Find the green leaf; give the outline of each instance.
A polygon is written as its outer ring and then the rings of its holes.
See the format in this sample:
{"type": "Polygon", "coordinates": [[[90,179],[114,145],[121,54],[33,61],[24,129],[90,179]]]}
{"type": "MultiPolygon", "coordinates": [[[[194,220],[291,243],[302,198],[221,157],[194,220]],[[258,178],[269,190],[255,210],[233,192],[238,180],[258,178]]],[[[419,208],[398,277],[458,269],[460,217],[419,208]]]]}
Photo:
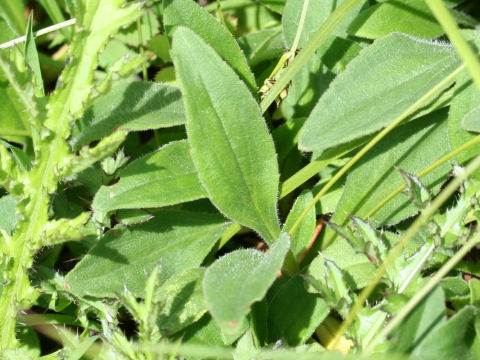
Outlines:
{"type": "MultiPolygon", "coordinates": [[[[315,31],[317,31],[331,13],[346,0],[309,0],[308,6],[303,27],[298,46],[301,48],[306,44],[315,31]]],[[[305,0],[287,0],[283,13],[282,24],[284,37],[288,48],[291,48],[297,32],[301,15],[305,0]]],[[[343,22],[338,26],[334,32],[335,35],[341,36],[345,35],[346,28],[356,15],[361,8],[361,4],[355,10],[351,12],[343,22]]]]}
{"type": "MultiPolygon", "coordinates": [[[[305,216],[299,226],[291,237],[291,251],[297,260],[308,248],[313,236],[316,224],[316,217],[315,208],[313,207],[305,216]]],[[[301,193],[295,201],[282,229],[283,232],[289,232],[294,223],[296,222],[304,210],[313,199],[313,195],[310,190],[301,193]]]]}
{"type": "Polygon", "coordinates": [[[126,286],[135,296],[141,296],[144,289],[145,279],[157,264],[161,263],[161,272],[160,279],[163,283],[168,278],[185,270],[198,267],[228,225],[223,217],[216,214],[198,213],[172,210],[159,212],[155,218],[142,224],[123,229],[114,229],[106,233],[101,239],[65,278],[66,286],[73,293],[80,295],[89,295],[99,297],[113,297],[117,294],[123,292],[126,286]]]}
{"type": "Polygon", "coordinates": [[[33,77],[35,84],[40,90],[41,94],[44,95],[44,87],[38,54],[33,33],[33,10],[28,19],[26,36],[24,49],[25,53],[25,60],[26,64],[30,69],[33,73],[33,77]]]}
{"type": "Polygon", "coordinates": [[[203,284],[206,303],[212,315],[225,335],[235,338],[241,335],[246,325],[246,316],[249,311],[251,304],[262,299],[273,282],[282,266],[285,256],[289,249],[290,243],[288,234],[282,233],[279,238],[272,246],[268,255],[252,249],[237,250],[226,255],[215,262],[207,269],[203,284]]]}
{"type": "Polygon", "coordinates": [[[202,282],[205,270],[200,268],[198,269],[190,269],[169,278],[161,287],[158,291],[158,295],[156,300],[162,304],[162,309],[158,316],[157,323],[160,330],[170,334],[174,333],[181,330],[202,317],[208,311],[203,297],[202,282]]]}
{"type": "Polygon", "coordinates": [[[186,141],[176,141],[168,144],[153,153],[133,161],[119,173],[120,180],[112,186],[102,186],[96,194],[92,204],[93,211],[103,214],[118,209],[128,209],[160,207],[198,199],[207,196],[200,183],[189,153],[189,148],[186,141]]]}
{"type": "Polygon", "coordinates": [[[285,4],[286,0],[259,0],[259,2],[263,4],[270,9],[280,14],[282,14],[285,4]]]}
{"type": "Polygon", "coordinates": [[[174,63],[182,90],[187,116],[186,126],[192,157],[202,182],[212,202],[228,217],[255,230],[268,242],[276,240],[280,232],[276,209],[279,177],[277,161],[274,145],[258,105],[245,85],[238,78],[234,71],[197,35],[188,28],[178,27],[173,36],[174,63]]]}
{"type": "Polygon", "coordinates": [[[163,20],[166,33],[171,38],[177,26],[186,26],[194,32],[213,48],[216,52],[221,57],[231,66],[252,92],[256,92],[256,83],[253,75],[249,68],[245,57],[239,46],[228,30],[204,9],[191,0],[163,0],[163,20]]]}
{"type": "Polygon", "coordinates": [[[29,136],[30,132],[24,127],[28,120],[28,113],[26,113],[22,103],[18,98],[14,89],[7,83],[0,82],[0,137],[19,142],[24,142],[24,136],[29,136]]]}
{"type": "Polygon", "coordinates": [[[25,7],[22,1],[0,1],[0,15],[6,21],[10,28],[16,32],[18,36],[25,34],[26,24],[24,13],[25,13],[25,7]]]}
{"type": "Polygon", "coordinates": [[[428,329],[429,331],[424,340],[412,351],[412,357],[419,359],[432,360],[463,359],[475,359],[477,358],[472,351],[472,340],[475,336],[471,324],[477,314],[476,309],[472,306],[466,306],[457,313],[445,323],[433,329],[428,329]]]}
{"type": "Polygon", "coordinates": [[[5,230],[7,234],[12,235],[14,229],[20,216],[16,214],[16,209],[17,201],[11,195],[7,195],[0,198],[0,229],[5,230]]]}
{"type": "Polygon", "coordinates": [[[452,47],[440,44],[417,40],[409,36],[400,34],[392,34],[377,41],[361,52],[331,84],[329,88],[320,99],[307,120],[301,132],[299,144],[300,148],[307,151],[321,151],[373,133],[388,125],[402,114],[435,85],[459,66],[459,62],[452,47]]]}
{"type": "Polygon", "coordinates": [[[443,30],[431,12],[429,7],[424,0],[389,0],[375,5],[360,13],[352,23],[348,30],[348,34],[371,39],[376,39],[387,35],[393,32],[399,32],[422,38],[432,39],[443,34],[443,30]]]}
{"type": "Polygon", "coordinates": [[[246,55],[249,65],[253,67],[265,61],[273,59],[280,56],[286,49],[282,36],[282,33],[280,29],[265,29],[253,33],[249,33],[238,39],[238,43],[246,55]]]}
{"type": "Polygon", "coordinates": [[[462,126],[465,130],[479,133],[480,131],[480,107],[476,107],[465,115],[462,121],[462,126]]]}
{"type": "MultiPolygon", "coordinates": [[[[362,158],[356,166],[351,170],[347,179],[344,191],[335,211],[331,221],[340,224],[345,224],[350,213],[359,217],[363,217],[397,188],[404,183],[402,177],[395,167],[400,168],[410,173],[417,173],[431,164],[443,155],[449,152],[447,136],[446,110],[441,110],[401,126],[390,133],[362,158]]],[[[418,212],[418,208],[404,194],[398,194],[369,218],[375,226],[382,224],[393,224],[418,212]]],[[[422,181],[433,194],[437,192],[446,176],[451,169],[449,164],[445,163],[423,177],[422,181]]]]}
{"type": "Polygon", "coordinates": [[[76,124],[81,128],[70,141],[71,146],[76,149],[86,144],[110,134],[118,128],[137,131],[168,127],[183,124],[185,120],[184,110],[181,93],[178,88],[164,84],[145,82],[135,82],[127,81],[116,85],[112,90],[96,99],[91,107],[87,109],[82,119],[76,124]]]}
{"type": "Polygon", "coordinates": [[[446,314],[444,294],[442,288],[438,287],[425,298],[415,308],[402,323],[392,334],[392,337],[390,350],[399,353],[409,353],[416,345],[420,343],[437,327],[445,323],[446,319],[446,314]]]}
{"type": "Polygon", "coordinates": [[[305,288],[305,281],[299,276],[295,276],[283,285],[275,294],[269,303],[268,309],[269,323],[269,333],[270,343],[274,343],[278,340],[285,339],[290,346],[296,346],[304,343],[312,334],[329,313],[330,309],[320,295],[309,293],[305,288]]]}
{"type": "MultiPolygon", "coordinates": [[[[322,253],[324,258],[332,262],[339,268],[348,274],[347,285],[353,289],[360,289],[367,286],[375,270],[375,267],[364,254],[357,253],[345,239],[339,239],[325,249],[322,253]]],[[[318,256],[316,261],[323,265],[322,256],[318,256]]],[[[312,270],[314,274],[316,272],[312,270]]]]}

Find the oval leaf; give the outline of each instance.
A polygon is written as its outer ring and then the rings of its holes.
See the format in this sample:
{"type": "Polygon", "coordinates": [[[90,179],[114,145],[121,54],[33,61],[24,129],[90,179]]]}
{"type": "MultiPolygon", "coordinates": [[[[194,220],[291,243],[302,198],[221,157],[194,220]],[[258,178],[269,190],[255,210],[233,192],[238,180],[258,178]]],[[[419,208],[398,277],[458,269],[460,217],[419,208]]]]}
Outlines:
{"type": "Polygon", "coordinates": [[[321,151],[373,133],[388,125],[402,114],[447,75],[459,66],[459,61],[452,47],[418,40],[402,34],[393,34],[379,40],[361,52],[333,82],[330,87],[320,99],[307,120],[300,134],[300,148],[307,151],[321,151]]]}
{"type": "Polygon", "coordinates": [[[192,156],[200,178],[212,202],[228,217],[255,230],[268,242],[273,242],[278,237],[280,230],[276,209],[279,177],[277,159],[273,142],[258,106],[245,84],[240,81],[234,71],[197,35],[187,28],[178,27],[173,36],[173,59],[183,94],[187,117],[186,127],[192,156]]]}
{"type": "Polygon", "coordinates": [[[124,285],[136,296],[142,296],[146,277],[153,270],[156,265],[161,264],[161,282],[176,274],[188,269],[198,267],[228,225],[224,218],[216,214],[201,213],[169,210],[160,212],[157,217],[143,224],[124,229],[114,229],[106,233],[104,237],[100,240],[66,277],[66,285],[74,294],[100,297],[111,296],[124,292],[124,285]]]}
{"type": "Polygon", "coordinates": [[[249,311],[251,304],[262,299],[274,281],[283,264],[284,258],[289,249],[290,243],[288,234],[283,232],[270,249],[270,253],[266,254],[257,250],[245,249],[232,252],[219,259],[206,270],[203,284],[205,299],[208,308],[225,335],[238,338],[245,329],[245,318],[249,311]]]}
{"type": "Polygon", "coordinates": [[[111,186],[102,186],[96,194],[92,206],[95,212],[99,215],[118,209],[130,209],[160,207],[198,199],[206,196],[205,192],[199,181],[196,171],[189,152],[188,142],[184,141],[176,141],[168,144],[151,154],[135,160],[119,173],[120,178],[119,182],[111,186]]]}

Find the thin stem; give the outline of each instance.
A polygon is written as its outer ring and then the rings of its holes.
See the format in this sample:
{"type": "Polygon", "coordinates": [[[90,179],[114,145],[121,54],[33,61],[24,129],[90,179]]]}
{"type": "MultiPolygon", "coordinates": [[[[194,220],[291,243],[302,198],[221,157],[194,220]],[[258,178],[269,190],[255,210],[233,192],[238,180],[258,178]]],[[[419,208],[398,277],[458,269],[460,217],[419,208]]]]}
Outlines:
{"type": "Polygon", "coordinates": [[[444,88],[448,84],[455,79],[455,78],[460,72],[464,70],[465,65],[461,65],[436,85],[413,104],[389,125],[381,131],[371,140],[354,156],[342,167],[320,191],[314,198],[311,203],[307,206],[290,230],[290,235],[292,235],[298,227],[306,215],[320,199],[324,195],[332,188],[338,180],[370,150],[388,134],[429,99],[444,88]]]}
{"type": "MultiPolygon", "coordinates": [[[[34,34],[36,37],[55,31],[72,25],[76,23],[76,18],[74,18],[42,29],[38,31],[34,34]]],[[[0,49],[5,49],[13,46],[26,40],[26,36],[21,36],[21,37],[11,40],[2,44],[0,44],[0,49]]]]}
{"type": "MultiPolygon", "coordinates": [[[[136,22],[137,24],[137,29],[139,44],[139,48],[141,56],[145,55],[144,54],[144,47],[143,36],[141,26],[141,20],[139,17],[136,22]]],[[[148,80],[148,76],[147,67],[145,62],[143,62],[142,65],[142,72],[143,80],[146,81],[148,80]]]]}
{"type": "Polygon", "coordinates": [[[309,0],[304,0],[300,19],[295,38],[290,51],[294,54],[297,50],[301,35],[302,34],[306,16],[308,7],[309,5],[309,0]]]}
{"type": "Polygon", "coordinates": [[[353,10],[357,6],[364,0],[346,0],[334,11],[314,34],[288,67],[285,70],[265,96],[260,105],[263,113],[264,113],[290,82],[296,74],[308,61],[315,52],[324,42],[333,31],[353,10]]]}
{"type": "MultiPolygon", "coordinates": [[[[480,135],[478,135],[449,153],[445,155],[436,161],[428,167],[424,169],[417,174],[418,177],[422,177],[434,170],[436,168],[457,155],[468,148],[480,142],[480,135]]],[[[402,184],[380,202],[372,209],[366,214],[364,218],[367,219],[377,212],[381,208],[398,194],[405,189],[406,185],[402,184]]]]}
{"type": "Polygon", "coordinates": [[[442,27],[450,40],[457,50],[457,51],[465,64],[474,82],[480,91],[480,63],[477,56],[462,35],[460,30],[450,12],[445,6],[441,0],[426,0],[426,2],[442,27]]]}
{"type": "Polygon", "coordinates": [[[400,256],[404,248],[420,229],[428,220],[457,190],[460,186],[476,169],[480,167],[480,155],[467,166],[463,172],[456,176],[432,202],[429,206],[422,211],[418,217],[400,239],[394,248],[390,252],[386,259],[376,271],[368,286],[363,289],[353,305],[348,315],[337,332],[335,336],[332,348],[337,344],[353,322],[356,316],[363,306],[365,302],[380,281],[389,266],[393,264],[397,257],[400,256]]]}
{"type": "Polygon", "coordinates": [[[450,258],[448,262],[443,265],[440,270],[423,285],[400,311],[387,325],[370,343],[365,350],[367,352],[371,352],[375,346],[377,344],[383,339],[388,336],[423,299],[441,280],[444,276],[448,274],[461,259],[476,245],[480,242],[480,232],[477,232],[460,250],[456,252],[454,256],[450,258]]]}

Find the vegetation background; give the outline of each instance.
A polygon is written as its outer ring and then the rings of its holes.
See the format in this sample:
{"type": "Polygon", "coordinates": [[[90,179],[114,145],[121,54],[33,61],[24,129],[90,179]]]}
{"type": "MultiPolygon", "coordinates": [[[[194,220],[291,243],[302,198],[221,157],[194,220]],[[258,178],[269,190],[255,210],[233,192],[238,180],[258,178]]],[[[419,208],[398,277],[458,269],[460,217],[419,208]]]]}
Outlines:
{"type": "Polygon", "coordinates": [[[0,359],[357,359],[480,359],[480,265],[479,260],[480,168],[480,6],[476,0],[220,0],[214,1],[162,0],[2,0],[0,4],[0,359]]]}

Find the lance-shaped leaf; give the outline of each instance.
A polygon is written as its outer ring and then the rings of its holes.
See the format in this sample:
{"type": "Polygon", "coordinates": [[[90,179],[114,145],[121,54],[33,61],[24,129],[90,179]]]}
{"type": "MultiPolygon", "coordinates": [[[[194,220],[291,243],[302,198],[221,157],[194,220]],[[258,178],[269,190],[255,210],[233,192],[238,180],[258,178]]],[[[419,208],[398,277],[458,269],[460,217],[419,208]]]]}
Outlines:
{"type": "Polygon", "coordinates": [[[188,28],[178,27],[173,36],[173,59],[183,94],[187,117],[186,127],[192,156],[200,178],[212,202],[228,217],[255,230],[268,242],[276,241],[280,231],[276,210],[279,174],[274,145],[258,105],[244,83],[239,80],[235,72],[197,35],[188,28]]]}
{"type": "Polygon", "coordinates": [[[140,296],[144,290],[145,279],[157,264],[161,263],[161,269],[160,281],[163,282],[171,276],[185,270],[198,267],[228,225],[224,218],[216,214],[169,210],[158,213],[156,217],[146,223],[128,228],[110,230],[89,252],[66,277],[66,283],[71,292],[81,295],[88,295],[100,297],[113,296],[117,293],[122,293],[125,285],[135,296],[140,296]]]}
{"type": "Polygon", "coordinates": [[[99,215],[118,209],[128,209],[160,207],[193,200],[205,197],[205,192],[200,183],[190,156],[187,141],[179,141],[170,143],[153,153],[135,160],[119,173],[120,178],[119,182],[111,186],[102,186],[94,197],[92,207],[99,215]]]}
{"type": "Polygon", "coordinates": [[[69,141],[74,149],[110,134],[117,128],[128,130],[145,130],[184,124],[185,117],[180,90],[176,87],[163,84],[144,82],[129,82],[118,83],[112,90],[96,99],[93,104],[85,113],[79,125],[82,129],[69,141]]]}
{"type": "Polygon", "coordinates": [[[214,48],[217,53],[232,67],[252,91],[256,91],[256,84],[255,79],[248,66],[245,56],[237,43],[233,37],[225,27],[204,9],[191,0],[164,0],[163,3],[164,8],[163,19],[165,30],[169,37],[172,37],[174,29],[178,26],[185,26],[191,29],[207,43],[214,48]]]}
{"type": "Polygon", "coordinates": [[[418,40],[402,34],[393,34],[378,40],[361,52],[337,78],[332,82],[330,87],[320,99],[310,115],[301,131],[299,144],[301,149],[308,151],[319,151],[342,144],[375,132],[387,126],[401,115],[445,77],[458,67],[460,63],[452,47],[442,44],[418,40]]]}
{"type": "Polygon", "coordinates": [[[288,233],[283,233],[270,249],[270,253],[266,254],[257,250],[245,249],[232,252],[219,259],[207,269],[203,284],[206,304],[212,315],[221,328],[223,334],[234,339],[239,336],[245,330],[246,320],[251,304],[262,299],[274,281],[282,265],[290,245],[288,233]]]}

